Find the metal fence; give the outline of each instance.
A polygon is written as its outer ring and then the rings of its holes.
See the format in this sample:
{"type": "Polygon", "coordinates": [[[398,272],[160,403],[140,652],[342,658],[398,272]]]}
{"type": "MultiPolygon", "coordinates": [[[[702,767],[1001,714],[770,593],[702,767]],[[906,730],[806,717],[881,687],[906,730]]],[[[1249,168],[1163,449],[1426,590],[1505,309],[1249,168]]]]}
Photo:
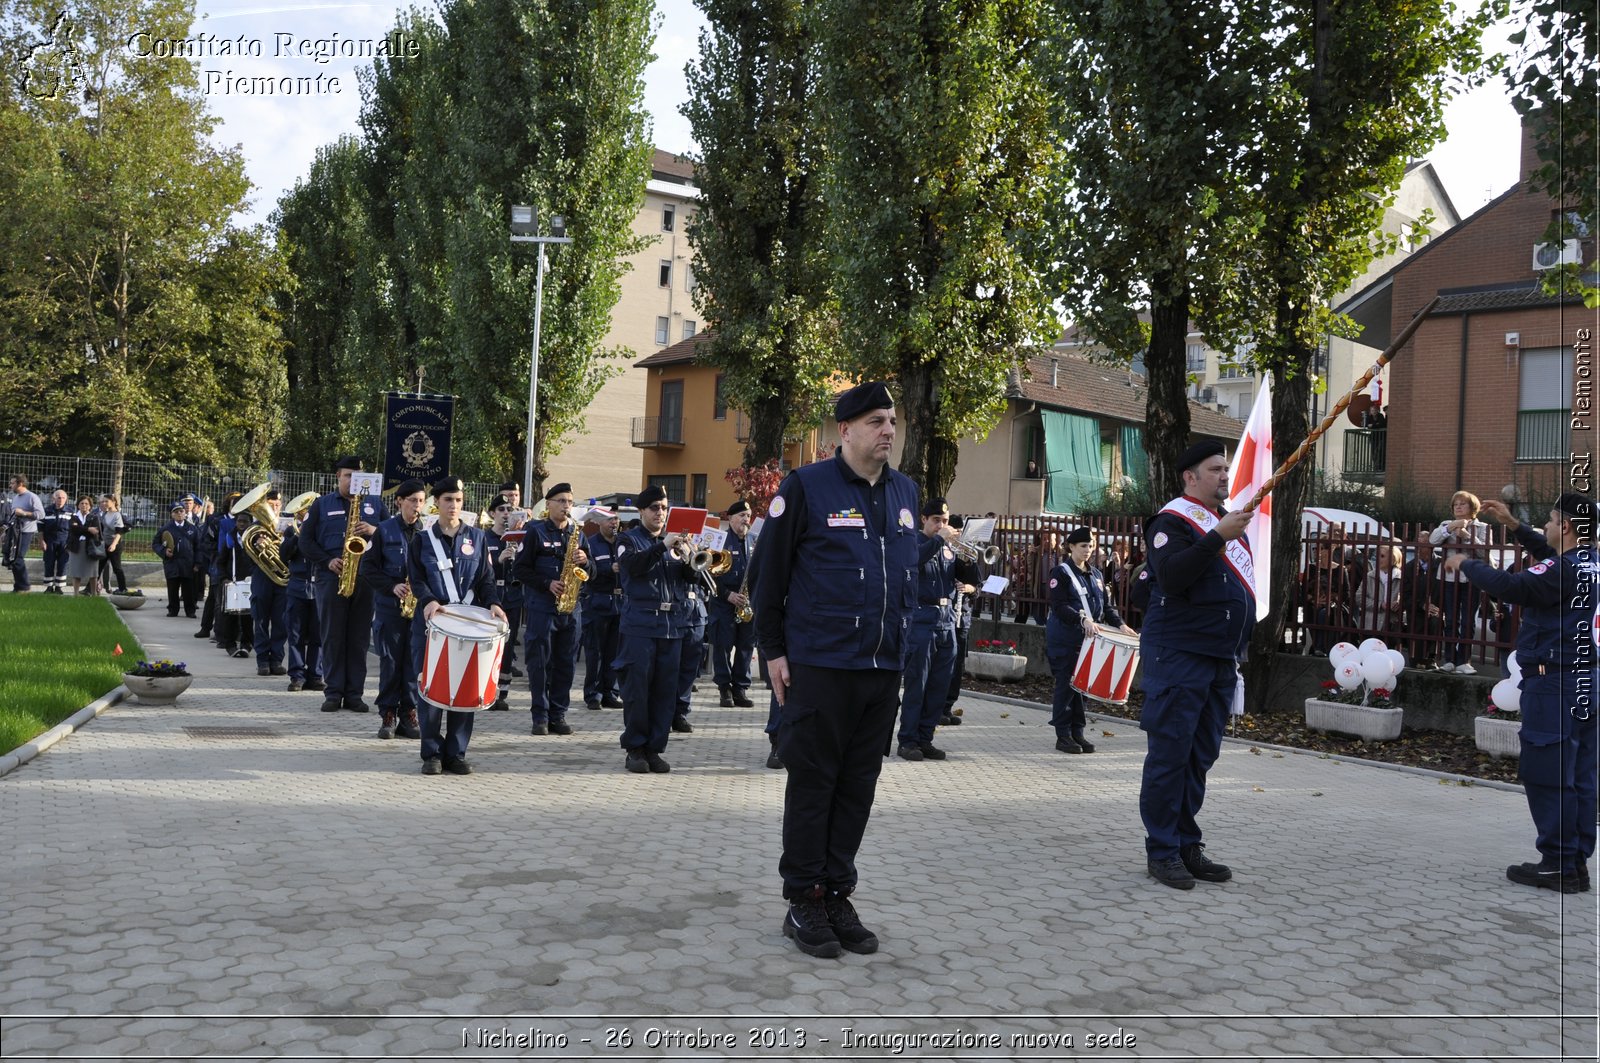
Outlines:
{"type": "MultiPolygon", "coordinates": [[[[306,491],[328,492],[337,485],[335,472],[307,472],[238,466],[230,467],[139,461],[123,462],[122,488],[119,497],[121,513],[131,529],[125,540],[124,555],[148,553],[154,532],[165,523],[172,503],[188,492],[220,504],[231,492],[245,492],[266,480],[275,483],[285,501],[306,491]]],[[[110,459],[24,454],[0,452],[0,470],[8,483],[11,476],[25,475],[32,490],[48,503],[53,490],[64,490],[72,501],[86,494],[96,499],[112,491],[114,464],[110,459]]],[[[495,495],[498,484],[466,483],[466,501],[468,510],[477,510],[495,495]]]]}

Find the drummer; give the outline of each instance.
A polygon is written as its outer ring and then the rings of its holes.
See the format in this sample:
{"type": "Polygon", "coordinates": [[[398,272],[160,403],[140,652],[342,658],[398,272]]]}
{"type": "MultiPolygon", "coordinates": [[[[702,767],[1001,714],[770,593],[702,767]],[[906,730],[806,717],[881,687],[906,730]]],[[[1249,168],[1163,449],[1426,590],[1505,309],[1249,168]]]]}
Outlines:
{"type": "MultiPolygon", "coordinates": [[[[412,660],[419,663],[425,661],[430,623],[438,611],[453,605],[483,606],[504,624],[508,620],[500,605],[493,566],[483,530],[466,526],[460,517],[464,506],[464,484],[459,478],[449,477],[436,483],[432,490],[439,516],[431,528],[417,533],[408,554],[411,587],[422,623],[412,625],[412,660]]],[[[425,693],[419,704],[422,774],[435,775],[446,772],[463,776],[474,772],[465,755],[474,724],[474,712],[446,711],[429,702],[425,693]]]]}
{"type": "Polygon", "coordinates": [[[1110,600],[1100,570],[1088,562],[1095,552],[1095,535],[1089,527],[1078,527],[1066,536],[1068,555],[1048,573],[1047,655],[1054,678],[1052,725],[1057,737],[1055,747],[1058,752],[1074,754],[1095,752],[1095,747],[1084,734],[1085,718],[1083,695],[1071,686],[1077,660],[1085,640],[1108,628],[1132,636],[1138,634],[1126,624],[1110,600]]]}

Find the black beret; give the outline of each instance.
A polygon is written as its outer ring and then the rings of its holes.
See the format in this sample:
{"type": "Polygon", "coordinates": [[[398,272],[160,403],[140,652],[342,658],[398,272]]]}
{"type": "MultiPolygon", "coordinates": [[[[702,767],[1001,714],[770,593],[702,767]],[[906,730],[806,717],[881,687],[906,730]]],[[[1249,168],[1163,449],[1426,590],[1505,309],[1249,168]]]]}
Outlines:
{"type": "Polygon", "coordinates": [[[280,500],[280,493],[276,488],[270,489],[262,496],[264,501],[275,501],[280,500]]]}
{"type": "Polygon", "coordinates": [[[861,384],[848,390],[838,397],[835,408],[835,420],[840,423],[852,420],[870,411],[878,409],[893,409],[894,403],[886,384],[880,381],[861,384]]]}
{"type": "Polygon", "coordinates": [[[949,510],[945,499],[941,497],[935,497],[925,502],[921,510],[921,515],[925,517],[936,516],[949,516],[949,510]]]}
{"type": "Polygon", "coordinates": [[[350,455],[340,458],[334,465],[335,470],[343,470],[347,469],[357,471],[363,471],[363,461],[357,456],[350,455]]]}
{"type": "Polygon", "coordinates": [[[573,492],[570,483],[563,482],[554,485],[548,489],[544,497],[547,501],[553,498],[557,495],[565,493],[569,494],[573,492]]]}
{"type": "Polygon", "coordinates": [[[1560,495],[1556,501],[1554,508],[1556,512],[1574,523],[1575,530],[1580,538],[1590,538],[1594,533],[1594,524],[1596,513],[1596,506],[1594,500],[1573,492],[1567,492],[1560,495]]]}
{"type": "Polygon", "coordinates": [[[1178,459],[1177,466],[1180,472],[1188,470],[1216,455],[1222,455],[1226,453],[1226,448],[1221,442],[1214,440],[1204,440],[1190,446],[1181,453],[1178,459]]]}
{"type": "Polygon", "coordinates": [[[738,500],[728,507],[726,514],[730,517],[740,513],[749,512],[751,508],[750,504],[746,501],[742,500],[738,500]]]}
{"type": "Polygon", "coordinates": [[[394,491],[396,499],[407,497],[420,492],[426,493],[428,489],[427,485],[418,479],[409,479],[399,484],[394,491]]]}
{"type": "Polygon", "coordinates": [[[1086,526],[1079,526],[1067,534],[1065,540],[1068,545],[1080,543],[1089,543],[1093,538],[1093,530],[1086,526]]]}
{"type": "Polygon", "coordinates": [[[520,489],[520,485],[515,482],[508,481],[499,485],[497,490],[503,493],[508,493],[512,491],[520,489]]]}
{"type": "Polygon", "coordinates": [[[644,509],[660,501],[667,501],[666,491],[658,485],[651,485],[646,488],[637,496],[636,503],[639,509],[644,509]]]}
{"type": "Polygon", "coordinates": [[[464,494],[464,482],[458,477],[445,477],[434,484],[432,490],[432,497],[438,498],[447,493],[459,492],[464,494]]]}

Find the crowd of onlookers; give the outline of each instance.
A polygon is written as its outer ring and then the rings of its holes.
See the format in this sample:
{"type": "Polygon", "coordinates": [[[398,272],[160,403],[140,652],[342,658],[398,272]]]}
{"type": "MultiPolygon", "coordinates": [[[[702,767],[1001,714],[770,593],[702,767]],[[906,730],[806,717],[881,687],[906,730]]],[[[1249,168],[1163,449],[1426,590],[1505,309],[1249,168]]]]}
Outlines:
{"type": "Polygon", "coordinates": [[[123,547],[129,529],[116,494],[82,495],[74,503],[64,489],[53,490],[47,502],[30,489],[25,475],[12,476],[5,520],[7,527],[6,561],[13,575],[13,591],[26,593],[33,587],[26,560],[35,543],[42,557],[44,593],[59,594],[97,595],[108,589],[121,594],[130,594],[123,565],[123,547]]]}

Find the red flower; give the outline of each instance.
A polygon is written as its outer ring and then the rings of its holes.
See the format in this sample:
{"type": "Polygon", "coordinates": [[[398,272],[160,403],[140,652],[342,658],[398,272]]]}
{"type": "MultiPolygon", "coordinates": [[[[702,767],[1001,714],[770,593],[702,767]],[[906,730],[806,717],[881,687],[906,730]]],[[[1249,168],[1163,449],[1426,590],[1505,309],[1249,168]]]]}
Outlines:
{"type": "Polygon", "coordinates": [[[1322,681],[1321,685],[1322,689],[1331,691],[1338,689],[1339,686],[1337,682],[1332,680],[1322,681]]]}
{"type": "Polygon", "coordinates": [[[1391,692],[1390,690],[1382,688],[1378,688],[1374,690],[1374,695],[1381,698],[1386,698],[1390,696],[1391,692]]]}
{"type": "Polygon", "coordinates": [[[1014,650],[1017,648],[1017,644],[1014,640],[1007,643],[1009,649],[1014,650]]]}

